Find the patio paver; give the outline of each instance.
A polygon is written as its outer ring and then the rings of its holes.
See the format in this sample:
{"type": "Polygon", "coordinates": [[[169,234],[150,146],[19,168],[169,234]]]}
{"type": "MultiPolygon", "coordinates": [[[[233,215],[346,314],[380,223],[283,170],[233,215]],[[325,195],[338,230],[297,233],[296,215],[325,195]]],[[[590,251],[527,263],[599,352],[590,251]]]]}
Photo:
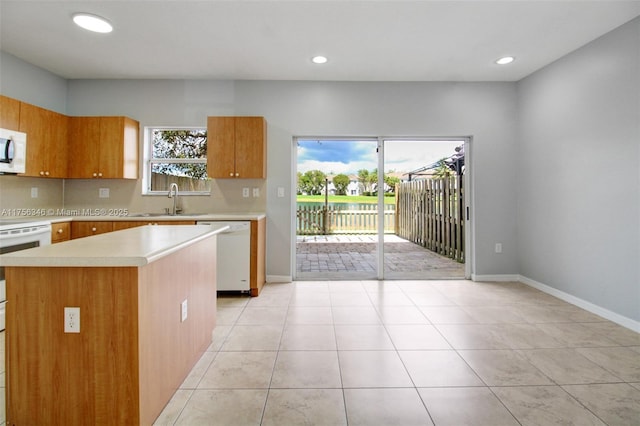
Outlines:
{"type": "MultiPolygon", "coordinates": [[[[377,255],[376,251],[377,235],[358,234],[356,235],[332,235],[298,236],[296,246],[296,279],[341,278],[351,278],[358,276],[369,278],[375,277],[377,269],[376,262],[377,255]]],[[[384,259],[386,278],[435,279],[443,279],[464,278],[465,265],[454,261],[394,235],[384,235],[385,248],[384,259]]]]}

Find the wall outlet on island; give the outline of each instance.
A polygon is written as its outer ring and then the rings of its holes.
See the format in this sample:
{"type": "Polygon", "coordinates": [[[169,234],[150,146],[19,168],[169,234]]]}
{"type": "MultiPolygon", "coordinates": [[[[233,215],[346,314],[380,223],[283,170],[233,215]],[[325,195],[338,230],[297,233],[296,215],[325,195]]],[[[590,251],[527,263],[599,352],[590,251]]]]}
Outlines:
{"type": "Polygon", "coordinates": [[[64,333],[80,333],[80,307],[64,307],[64,333]]]}

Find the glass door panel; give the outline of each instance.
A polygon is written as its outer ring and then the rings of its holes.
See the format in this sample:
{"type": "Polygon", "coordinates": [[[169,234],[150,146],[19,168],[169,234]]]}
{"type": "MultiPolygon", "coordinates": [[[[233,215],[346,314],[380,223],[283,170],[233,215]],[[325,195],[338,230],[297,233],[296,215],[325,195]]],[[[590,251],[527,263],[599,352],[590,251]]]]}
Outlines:
{"type": "Polygon", "coordinates": [[[297,201],[295,218],[296,224],[296,262],[295,279],[300,280],[333,280],[376,279],[378,275],[378,204],[374,190],[376,186],[378,157],[377,150],[378,139],[297,138],[295,142],[297,151],[297,201]]]}
{"type": "Polygon", "coordinates": [[[388,139],[383,141],[383,167],[385,174],[379,185],[384,185],[384,200],[393,199],[393,212],[384,214],[392,218],[392,223],[384,227],[382,239],[382,276],[386,279],[459,279],[465,277],[464,253],[465,234],[464,205],[464,140],[450,140],[428,139],[420,140],[388,139]]]}

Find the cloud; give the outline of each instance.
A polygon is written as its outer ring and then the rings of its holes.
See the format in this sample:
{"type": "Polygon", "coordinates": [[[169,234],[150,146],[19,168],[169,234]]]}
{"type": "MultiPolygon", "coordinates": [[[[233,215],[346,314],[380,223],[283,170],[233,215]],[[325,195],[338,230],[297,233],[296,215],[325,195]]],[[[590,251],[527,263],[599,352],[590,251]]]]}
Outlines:
{"type": "MultiPolygon", "coordinates": [[[[334,173],[356,174],[359,169],[373,170],[378,166],[376,149],[378,141],[298,140],[298,171],[303,173],[310,170],[320,170],[327,174],[334,173]]],[[[385,142],[385,150],[384,167],[386,171],[407,172],[426,166],[455,153],[455,147],[460,145],[463,141],[410,141],[390,140],[385,142]]]]}
{"type": "Polygon", "coordinates": [[[315,160],[321,162],[337,162],[346,164],[357,162],[376,162],[376,151],[377,141],[363,141],[317,140],[298,140],[298,161],[303,162],[306,160],[315,160]]]}

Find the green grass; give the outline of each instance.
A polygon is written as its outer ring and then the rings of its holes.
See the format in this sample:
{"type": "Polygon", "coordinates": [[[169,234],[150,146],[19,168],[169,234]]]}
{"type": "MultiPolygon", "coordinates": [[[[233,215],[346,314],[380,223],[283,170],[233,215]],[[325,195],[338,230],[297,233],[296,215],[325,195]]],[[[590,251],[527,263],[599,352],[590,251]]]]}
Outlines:
{"type": "MultiPolygon", "coordinates": [[[[357,196],[335,195],[330,195],[328,198],[328,202],[333,203],[364,203],[377,204],[377,196],[357,196]]],[[[325,199],[325,195],[297,195],[297,202],[311,202],[324,203],[325,199]]],[[[384,199],[384,204],[395,204],[395,197],[385,196],[384,199]]]]}

